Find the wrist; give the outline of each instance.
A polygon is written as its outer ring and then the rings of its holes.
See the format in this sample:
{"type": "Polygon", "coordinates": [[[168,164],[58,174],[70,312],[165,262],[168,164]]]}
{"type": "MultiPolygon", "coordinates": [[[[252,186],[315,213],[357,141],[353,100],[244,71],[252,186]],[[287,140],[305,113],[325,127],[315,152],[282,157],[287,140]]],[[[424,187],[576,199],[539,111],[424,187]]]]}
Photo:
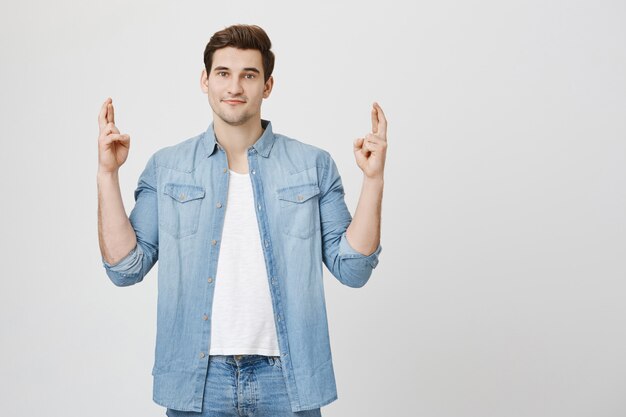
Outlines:
{"type": "Polygon", "coordinates": [[[376,176],[372,177],[364,176],[363,181],[364,184],[381,186],[384,185],[384,179],[382,175],[380,176],[376,176]]]}
{"type": "Polygon", "coordinates": [[[99,179],[117,179],[118,177],[118,170],[112,171],[107,171],[99,169],[98,168],[97,177],[99,179]]]}

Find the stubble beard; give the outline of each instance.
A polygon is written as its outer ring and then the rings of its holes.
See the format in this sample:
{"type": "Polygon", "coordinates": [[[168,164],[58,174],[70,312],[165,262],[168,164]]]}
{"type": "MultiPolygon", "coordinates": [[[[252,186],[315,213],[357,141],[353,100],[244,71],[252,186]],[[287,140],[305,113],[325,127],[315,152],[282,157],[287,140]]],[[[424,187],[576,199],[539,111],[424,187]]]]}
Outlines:
{"type": "Polygon", "coordinates": [[[239,116],[229,116],[220,111],[216,112],[217,116],[223,121],[229,125],[234,126],[239,126],[243,125],[252,118],[252,114],[245,113],[239,116]]]}
{"type": "Polygon", "coordinates": [[[254,114],[248,111],[238,115],[229,115],[220,107],[221,101],[216,105],[210,103],[213,110],[216,115],[223,121],[227,124],[231,126],[239,126],[243,125],[247,122],[254,117],[254,114]]]}

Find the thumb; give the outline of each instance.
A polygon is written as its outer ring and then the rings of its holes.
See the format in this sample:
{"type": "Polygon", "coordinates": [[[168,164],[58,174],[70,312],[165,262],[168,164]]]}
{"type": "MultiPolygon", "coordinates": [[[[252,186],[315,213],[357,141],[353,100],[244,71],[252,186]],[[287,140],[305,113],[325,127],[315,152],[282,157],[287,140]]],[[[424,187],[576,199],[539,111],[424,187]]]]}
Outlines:
{"type": "Polygon", "coordinates": [[[361,149],[363,145],[364,138],[358,138],[353,141],[353,149],[355,152],[361,149]]]}
{"type": "Polygon", "coordinates": [[[368,151],[363,147],[365,139],[363,138],[357,138],[353,143],[353,151],[357,160],[357,163],[362,163],[366,160],[368,155],[368,151]]]}

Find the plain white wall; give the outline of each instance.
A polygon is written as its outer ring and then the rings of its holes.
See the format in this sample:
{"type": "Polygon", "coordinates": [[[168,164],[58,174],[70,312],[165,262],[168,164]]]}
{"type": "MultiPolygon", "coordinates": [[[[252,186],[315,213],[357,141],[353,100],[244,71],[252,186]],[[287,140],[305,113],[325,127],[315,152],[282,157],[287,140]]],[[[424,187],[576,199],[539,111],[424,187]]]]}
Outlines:
{"type": "Polygon", "coordinates": [[[156,316],[156,266],[140,285],[119,289],[108,280],[100,261],[97,234],[97,114],[107,96],[114,98],[117,126],[131,137],[130,157],[120,172],[126,210],[130,213],[137,179],[151,153],[205,131],[212,113],[199,85],[204,47],[213,33],[233,23],[255,23],[270,35],[277,58],[274,91],[263,107],[263,117],[272,120],[274,130],[327,149],[337,161],[352,214],[360,192],[361,174],[352,155],[352,140],[370,131],[370,103],[379,100],[389,120],[380,263],[367,286],[357,290],[343,286],[324,270],[328,312],[339,399],[321,410],[324,416],[533,417],[626,416],[626,268],[624,264],[626,245],[626,5],[619,1],[535,1],[347,2],[81,1],[2,2],[0,10],[2,150],[0,156],[2,278],[0,292],[0,395],[6,416],[164,416],[165,409],[151,402],[156,316]]]}

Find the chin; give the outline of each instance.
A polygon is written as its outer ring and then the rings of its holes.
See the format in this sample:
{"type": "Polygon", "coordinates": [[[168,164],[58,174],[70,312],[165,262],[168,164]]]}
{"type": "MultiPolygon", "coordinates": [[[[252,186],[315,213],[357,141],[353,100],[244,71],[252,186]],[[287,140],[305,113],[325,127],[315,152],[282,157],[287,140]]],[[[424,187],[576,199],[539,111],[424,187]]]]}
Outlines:
{"type": "Polygon", "coordinates": [[[219,115],[222,120],[226,123],[232,126],[238,126],[243,125],[250,120],[250,117],[241,117],[235,118],[223,117],[223,115],[219,115]]]}

